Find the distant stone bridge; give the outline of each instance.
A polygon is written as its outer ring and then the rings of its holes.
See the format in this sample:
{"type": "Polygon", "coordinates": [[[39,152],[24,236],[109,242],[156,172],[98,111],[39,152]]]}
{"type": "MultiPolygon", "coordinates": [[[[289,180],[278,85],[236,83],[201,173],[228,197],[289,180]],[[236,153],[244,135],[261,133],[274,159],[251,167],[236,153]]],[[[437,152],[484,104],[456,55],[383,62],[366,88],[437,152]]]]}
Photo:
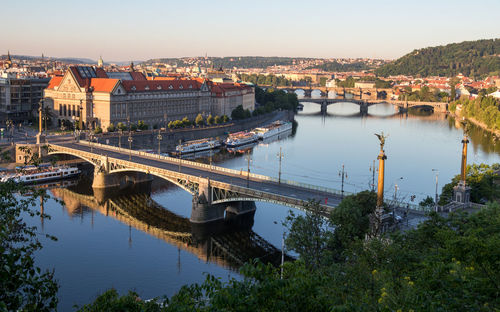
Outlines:
{"type": "Polygon", "coordinates": [[[409,108],[426,107],[432,108],[436,112],[448,112],[448,103],[442,102],[427,102],[413,101],[391,100],[371,100],[349,99],[335,99],[323,97],[324,98],[303,98],[299,99],[299,102],[304,103],[304,102],[320,104],[322,113],[326,113],[328,105],[331,105],[337,103],[343,103],[347,102],[356,104],[360,106],[360,113],[365,115],[368,111],[368,107],[378,104],[382,103],[386,103],[391,104],[398,107],[400,112],[406,112],[409,108]]]}

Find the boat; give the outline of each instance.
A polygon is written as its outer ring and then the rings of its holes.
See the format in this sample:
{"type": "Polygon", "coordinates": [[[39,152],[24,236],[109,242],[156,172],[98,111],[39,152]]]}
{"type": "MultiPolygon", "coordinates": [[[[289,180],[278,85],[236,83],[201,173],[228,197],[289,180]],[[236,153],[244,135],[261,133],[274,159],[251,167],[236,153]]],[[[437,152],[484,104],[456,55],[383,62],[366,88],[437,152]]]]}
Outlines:
{"type": "Polygon", "coordinates": [[[218,140],[210,138],[206,138],[204,139],[188,141],[182,144],[176,146],[176,153],[179,154],[194,153],[208,150],[217,148],[221,146],[221,142],[218,140]]]}
{"type": "Polygon", "coordinates": [[[17,183],[37,183],[56,180],[64,179],[77,176],[82,172],[76,167],[61,166],[43,165],[39,166],[34,166],[16,167],[16,172],[14,173],[7,174],[1,177],[0,182],[13,181],[17,183]]]}
{"type": "Polygon", "coordinates": [[[274,136],[292,129],[292,123],[288,121],[282,121],[278,120],[266,126],[254,129],[254,131],[259,137],[259,139],[266,139],[270,137],[274,136]]]}
{"type": "Polygon", "coordinates": [[[254,142],[247,143],[236,147],[227,148],[227,151],[232,154],[244,154],[253,149],[258,144],[255,140],[254,142]]]}
{"type": "Polygon", "coordinates": [[[225,142],[225,145],[229,148],[235,147],[251,143],[256,141],[260,138],[259,137],[255,132],[241,131],[242,132],[233,133],[228,135],[228,137],[225,142]]]}

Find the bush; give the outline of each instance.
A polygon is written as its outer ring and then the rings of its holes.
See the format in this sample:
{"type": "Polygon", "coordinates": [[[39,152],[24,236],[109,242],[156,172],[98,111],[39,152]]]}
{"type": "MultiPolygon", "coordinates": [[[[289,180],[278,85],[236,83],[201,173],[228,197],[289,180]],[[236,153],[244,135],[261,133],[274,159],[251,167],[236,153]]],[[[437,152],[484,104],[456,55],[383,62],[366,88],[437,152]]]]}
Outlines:
{"type": "Polygon", "coordinates": [[[110,123],[108,127],[107,126],[107,131],[110,132],[114,132],[116,129],[113,123],[110,123]]]}
{"type": "Polygon", "coordinates": [[[119,122],[116,127],[118,129],[123,131],[127,129],[127,127],[124,123],[120,122],[119,122]]]}
{"type": "Polygon", "coordinates": [[[137,124],[137,128],[141,130],[145,130],[149,129],[149,127],[144,121],[140,120],[139,120],[137,124]]]}
{"type": "Polygon", "coordinates": [[[94,131],[95,134],[99,134],[102,133],[102,128],[99,126],[97,126],[94,131]]]}
{"type": "Polygon", "coordinates": [[[191,125],[191,121],[189,120],[187,116],[186,116],[181,120],[183,121],[181,121],[184,127],[190,126],[191,125]]]}
{"type": "Polygon", "coordinates": [[[223,123],[227,123],[229,121],[229,117],[227,115],[223,115],[222,117],[222,121],[223,123]]]}

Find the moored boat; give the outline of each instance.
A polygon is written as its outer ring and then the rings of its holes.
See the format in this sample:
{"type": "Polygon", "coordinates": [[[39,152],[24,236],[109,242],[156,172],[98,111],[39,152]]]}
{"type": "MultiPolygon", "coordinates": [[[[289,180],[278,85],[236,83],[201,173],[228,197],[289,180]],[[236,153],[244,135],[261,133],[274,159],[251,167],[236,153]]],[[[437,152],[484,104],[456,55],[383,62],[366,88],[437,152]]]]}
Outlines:
{"type": "Polygon", "coordinates": [[[217,148],[221,146],[221,142],[218,140],[210,138],[206,138],[204,139],[189,141],[188,141],[182,144],[176,146],[176,153],[182,153],[180,154],[190,153],[194,153],[208,150],[217,148]]]}
{"type": "Polygon", "coordinates": [[[292,129],[292,123],[288,121],[282,121],[278,120],[266,126],[254,129],[254,132],[258,135],[260,139],[266,139],[284,132],[288,131],[292,129]]]}
{"type": "Polygon", "coordinates": [[[241,132],[234,133],[230,134],[229,135],[225,142],[225,145],[229,148],[240,146],[246,144],[248,144],[256,141],[259,139],[258,135],[254,132],[241,131],[241,132]]]}
{"type": "Polygon", "coordinates": [[[13,181],[17,183],[37,183],[56,180],[64,179],[77,176],[82,172],[79,169],[75,167],[60,166],[44,165],[36,166],[16,167],[17,171],[14,173],[4,175],[0,180],[2,182],[13,181]]]}

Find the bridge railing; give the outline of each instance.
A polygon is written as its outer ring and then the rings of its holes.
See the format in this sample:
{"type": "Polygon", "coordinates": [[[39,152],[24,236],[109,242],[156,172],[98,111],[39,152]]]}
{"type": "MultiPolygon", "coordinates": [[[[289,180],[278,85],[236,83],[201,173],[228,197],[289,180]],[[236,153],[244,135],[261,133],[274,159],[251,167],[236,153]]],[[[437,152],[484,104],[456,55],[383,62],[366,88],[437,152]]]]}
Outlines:
{"type": "MultiPolygon", "coordinates": [[[[227,168],[186,160],[178,160],[180,159],[146,152],[127,149],[94,142],[89,144],[87,140],[83,145],[90,145],[94,147],[105,149],[113,150],[118,152],[130,154],[138,156],[147,157],[153,159],[158,159],[175,163],[181,161],[184,166],[188,165],[189,166],[201,168],[218,172],[227,173],[236,176],[250,177],[250,178],[259,180],[285,184],[316,191],[338,195],[343,195],[340,190],[304,183],[291,180],[282,180],[280,181],[276,178],[264,175],[252,173],[248,174],[248,172],[244,171],[227,168]]],[[[344,195],[350,195],[355,193],[344,192],[344,195]]]]}

